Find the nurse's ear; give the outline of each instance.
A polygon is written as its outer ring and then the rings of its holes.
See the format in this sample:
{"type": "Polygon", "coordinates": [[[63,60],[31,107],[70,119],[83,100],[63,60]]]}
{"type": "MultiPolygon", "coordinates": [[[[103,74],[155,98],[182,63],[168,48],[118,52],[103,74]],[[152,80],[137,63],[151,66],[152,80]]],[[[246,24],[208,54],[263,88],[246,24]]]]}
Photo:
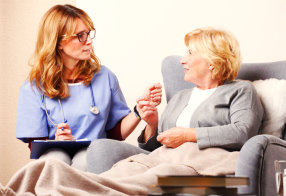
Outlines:
{"type": "Polygon", "coordinates": [[[65,41],[66,40],[60,40],[58,44],[57,49],[62,51],[64,47],[65,41]]]}
{"type": "Polygon", "coordinates": [[[58,50],[63,50],[63,45],[62,47],[61,41],[58,45],[58,50]]]}

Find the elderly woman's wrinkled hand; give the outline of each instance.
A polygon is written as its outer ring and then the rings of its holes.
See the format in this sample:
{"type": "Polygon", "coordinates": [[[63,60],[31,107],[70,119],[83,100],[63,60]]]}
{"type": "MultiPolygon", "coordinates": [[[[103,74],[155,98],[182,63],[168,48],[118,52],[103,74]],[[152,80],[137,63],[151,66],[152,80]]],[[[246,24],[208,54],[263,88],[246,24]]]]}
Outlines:
{"type": "Polygon", "coordinates": [[[193,132],[196,130],[193,128],[187,128],[175,127],[160,133],[159,134],[157,137],[157,141],[159,141],[159,142],[167,147],[175,148],[181,145],[186,142],[192,141],[192,142],[196,141],[195,138],[191,138],[193,137],[193,132]]]}
{"type": "Polygon", "coordinates": [[[149,88],[150,96],[152,103],[156,106],[157,106],[161,103],[162,93],[162,87],[160,83],[156,83],[154,84],[149,88]]]}
{"type": "Polygon", "coordinates": [[[155,83],[148,87],[144,92],[142,96],[137,99],[137,111],[139,112],[141,119],[142,119],[150,126],[154,127],[156,126],[157,128],[158,120],[158,112],[156,106],[157,106],[161,103],[162,91],[162,87],[160,83],[155,83]]]}
{"type": "Polygon", "coordinates": [[[145,121],[148,125],[152,126],[157,127],[158,121],[158,113],[157,109],[151,101],[145,98],[139,98],[137,101],[137,109],[140,115],[141,119],[145,121]]]}

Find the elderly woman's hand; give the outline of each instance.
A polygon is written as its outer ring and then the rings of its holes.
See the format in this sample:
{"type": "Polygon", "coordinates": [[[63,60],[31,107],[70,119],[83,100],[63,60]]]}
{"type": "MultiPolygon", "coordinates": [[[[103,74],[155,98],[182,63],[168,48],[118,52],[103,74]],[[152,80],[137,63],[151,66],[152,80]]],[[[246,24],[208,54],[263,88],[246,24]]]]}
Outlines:
{"type": "Polygon", "coordinates": [[[151,101],[145,98],[139,98],[137,101],[137,111],[139,112],[141,119],[143,119],[149,126],[153,127],[157,127],[158,121],[158,113],[157,109],[151,101]]]}
{"type": "Polygon", "coordinates": [[[159,141],[159,142],[167,147],[175,148],[181,145],[186,142],[196,142],[196,135],[195,128],[189,128],[175,127],[160,133],[157,137],[157,141],[159,141]]]}
{"type": "Polygon", "coordinates": [[[155,83],[149,87],[145,90],[142,96],[137,99],[137,103],[136,108],[139,113],[140,117],[147,123],[144,134],[144,142],[145,142],[156,133],[158,124],[158,112],[156,106],[157,106],[161,103],[162,91],[162,87],[160,83],[155,83]]]}
{"type": "Polygon", "coordinates": [[[66,123],[60,123],[62,124],[58,124],[56,133],[55,134],[55,140],[73,140],[74,138],[71,132],[71,130],[68,124],[66,123]]]}
{"type": "Polygon", "coordinates": [[[162,91],[162,87],[160,83],[155,83],[153,84],[146,89],[143,94],[139,99],[145,98],[143,99],[147,100],[151,101],[151,102],[155,107],[159,105],[161,103],[162,91]]]}
{"type": "Polygon", "coordinates": [[[159,105],[161,103],[162,91],[162,87],[160,83],[157,83],[153,84],[153,85],[149,87],[149,95],[151,100],[155,107],[159,105]]]}
{"type": "Polygon", "coordinates": [[[138,112],[139,112],[141,119],[142,119],[150,126],[154,128],[152,129],[156,129],[158,124],[158,112],[156,106],[157,106],[161,103],[162,91],[162,87],[160,83],[156,83],[152,85],[145,90],[142,96],[137,99],[137,105],[136,107],[138,112]]]}

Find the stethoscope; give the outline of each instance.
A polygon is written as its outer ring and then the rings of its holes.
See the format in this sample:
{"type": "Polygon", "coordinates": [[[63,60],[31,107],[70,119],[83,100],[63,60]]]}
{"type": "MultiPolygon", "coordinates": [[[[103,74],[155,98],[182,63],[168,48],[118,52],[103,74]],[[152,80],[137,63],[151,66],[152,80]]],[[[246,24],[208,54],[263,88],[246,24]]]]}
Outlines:
{"type": "MultiPolygon", "coordinates": [[[[95,106],[95,103],[94,96],[92,88],[92,84],[90,83],[89,87],[90,87],[91,96],[92,100],[92,104],[89,108],[89,111],[94,114],[97,115],[99,114],[99,110],[98,107],[95,106]]],[[[48,113],[47,108],[45,102],[46,95],[42,95],[42,101],[45,111],[47,117],[51,124],[55,127],[57,127],[57,124],[54,122],[52,120],[49,114],[48,113]]],[[[59,98],[58,100],[60,107],[62,115],[63,123],[65,123],[68,121],[65,118],[64,112],[61,101],[59,98]]]]}

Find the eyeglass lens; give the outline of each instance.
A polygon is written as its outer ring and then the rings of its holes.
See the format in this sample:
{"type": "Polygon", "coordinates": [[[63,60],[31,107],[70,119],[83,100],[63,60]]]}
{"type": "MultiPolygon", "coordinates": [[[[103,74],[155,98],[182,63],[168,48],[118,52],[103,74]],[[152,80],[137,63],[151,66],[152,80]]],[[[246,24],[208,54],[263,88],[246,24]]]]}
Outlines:
{"type": "Polygon", "coordinates": [[[96,31],[95,30],[91,30],[88,32],[82,32],[78,34],[77,35],[80,42],[85,42],[87,40],[88,36],[92,39],[95,37],[96,31]]]}

